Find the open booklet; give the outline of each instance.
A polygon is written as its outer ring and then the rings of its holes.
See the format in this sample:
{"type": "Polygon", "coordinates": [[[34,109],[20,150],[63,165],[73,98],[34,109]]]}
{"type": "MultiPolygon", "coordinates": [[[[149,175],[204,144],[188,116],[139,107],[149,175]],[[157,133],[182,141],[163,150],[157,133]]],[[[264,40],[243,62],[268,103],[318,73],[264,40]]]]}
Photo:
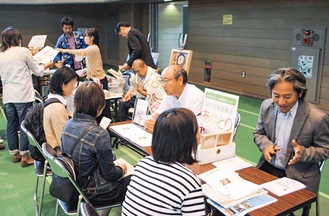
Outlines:
{"type": "Polygon", "coordinates": [[[213,200],[221,205],[226,208],[230,206],[234,205],[249,198],[268,193],[261,186],[246,180],[240,177],[237,172],[231,171],[223,170],[216,168],[211,170],[200,175],[199,176],[202,180],[206,182],[207,184],[202,185],[202,188],[204,195],[213,200]]]}
{"type": "Polygon", "coordinates": [[[208,203],[213,206],[226,216],[239,216],[246,215],[247,213],[259,208],[263,207],[277,201],[275,198],[267,194],[262,194],[255,197],[247,199],[236,204],[226,208],[222,206],[216,202],[210,199],[206,199],[208,203]]]}
{"type": "Polygon", "coordinates": [[[116,162],[124,163],[126,164],[127,170],[127,171],[123,177],[123,178],[132,174],[134,170],[134,166],[133,166],[125,160],[121,158],[118,158],[118,159],[114,161],[114,164],[118,163],[116,162]]]}

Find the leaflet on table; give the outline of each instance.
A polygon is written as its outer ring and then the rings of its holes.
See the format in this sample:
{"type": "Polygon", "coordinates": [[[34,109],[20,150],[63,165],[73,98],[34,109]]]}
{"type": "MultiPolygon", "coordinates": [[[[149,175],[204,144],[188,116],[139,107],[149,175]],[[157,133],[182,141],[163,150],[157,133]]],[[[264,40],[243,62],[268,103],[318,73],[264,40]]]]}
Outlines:
{"type": "Polygon", "coordinates": [[[199,176],[202,180],[206,182],[212,189],[233,200],[237,200],[245,197],[249,195],[257,193],[264,190],[261,186],[246,180],[240,177],[236,172],[229,170],[224,170],[219,168],[215,168],[200,175],[199,176]]]}
{"type": "Polygon", "coordinates": [[[247,213],[275,202],[278,200],[267,194],[262,194],[255,197],[251,198],[248,199],[226,208],[222,206],[216,202],[210,199],[206,199],[208,203],[213,206],[226,216],[239,216],[246,215],[247,213]]]}
{"type": "Polygon", "coordinates": [[[296,191],[301,189],[306,188],[306,186],[300,182],[286,177],[284,177],[262,184],[261,186],[267,190],[278,196],[282,196],[296,191]]]}
{"type": "Polygon", "coordinates": [[[235,171],[249,167],[252,167],[253,165],[245,161],[240,158],[235,156],[235,157],[227,159],[220,161],[214,162],[213,165],[223,170],[228,170],[235,171]]]}
{"type": "Polygon", "coordinates": [[[118,133],[127,138],[138,145],[142,147],[144,147],[151,146],[152,138],[152,134],[145,131],[146,130],[135,124],[131,123],[129,124],[125,124],[121,125],[109,126],[118,133]]]}
{"type": "Polygon", "coordinates": [[[28,45],[28,47],[39,48],[40,48],[44,47],[47,36],[48,35],[36,35],[32,36],[32,37],[28,45]]]}
{"type": "Polygon", "coordinates": [[[46,46],[36,54],[32,57],[36,60],[41,64],[45,64],[50,62],[51,61],[55,58],[59,51],[56,50],[49,46],[46,46]]]}

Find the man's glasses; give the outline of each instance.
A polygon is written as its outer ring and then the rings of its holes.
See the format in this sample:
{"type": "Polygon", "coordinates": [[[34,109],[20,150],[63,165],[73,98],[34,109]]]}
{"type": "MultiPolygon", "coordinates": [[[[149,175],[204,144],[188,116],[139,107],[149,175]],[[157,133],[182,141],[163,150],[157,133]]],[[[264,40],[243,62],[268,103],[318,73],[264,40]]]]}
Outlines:
{"type": "Polygon", "coordinates": [[[182,75],[177,75],[179,76],[176,76],[170,79],[160,79],[160,83],[166,85],[168,84],[168,82],[174,79],[176,79],[182,75]]]}

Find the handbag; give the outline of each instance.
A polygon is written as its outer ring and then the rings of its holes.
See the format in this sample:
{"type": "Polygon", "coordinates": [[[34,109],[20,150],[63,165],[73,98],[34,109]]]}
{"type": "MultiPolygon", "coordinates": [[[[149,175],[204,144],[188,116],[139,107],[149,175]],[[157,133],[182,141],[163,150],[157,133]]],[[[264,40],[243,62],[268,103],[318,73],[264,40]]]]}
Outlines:
{"type": "MultiPolygon", "coordinates": [[[[64,202],[70,206],[72,205],[76,205],[78,202],[79,193],[71,182],[68,178],[63,178],[53,173],[52,177],[52,181],[50,185],[49,191],[51,195],[64,202]]],[[[74,181],[76,181],[74,166],[71,156],[68,155],[64,153],[62,155],[57,157],[57,159],[61,161],[61,162],[67,169],[72,176],[74,181]]],[[[96,126],[91,126],[85,130],[77,140],[74,145],[74,149],[76,147],[78,143],[85,134],[96,126]]]]}

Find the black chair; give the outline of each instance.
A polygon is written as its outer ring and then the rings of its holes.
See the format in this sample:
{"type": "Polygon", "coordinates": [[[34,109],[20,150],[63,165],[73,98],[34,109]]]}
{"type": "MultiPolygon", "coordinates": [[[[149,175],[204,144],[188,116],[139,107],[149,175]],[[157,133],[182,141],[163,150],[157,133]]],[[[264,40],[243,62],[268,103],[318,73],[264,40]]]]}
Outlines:
{"type": "MultiPolygon", "coordinates": [[[[45,160],[43,168],[43,170],[39,170],[41,169],[37,166],[38,161],[34,161],[35,170],[36,178],[36,185],[34,195],[34,202],[36,215],[41,215],[43,203],[44,194],[46,178],[47,177],[52,175],[52,171],[47,169],[48,162],[49,161],[45,160]],[[40,198],[40,203],[39,205],[38,199],[39,181],[40,177],[43,177],[41,193],[40,198]]],[[[24,120],[21,124],[21,130],[26,133],[30,144],[31,145],[35,147],[43,154],[42,149],[41,147],[35,138],[32,134],[25,126],[25,122],[24,120]]],[[[46,159],[45,155],[43,153],[44,158],[46,159]]]]}
{"type": "MultiPolygon", "coordinates": [[[[64,178],[68,178],[73,185],[76,189],[78,191],[79,195],[77,206],[71,206],[59,199],[57,199],[55,216],[59,215],[58,214],[59,205],[66,215],[80,215],[81,207],[81,203],[85,202],[89,205],[93,206],[76,181],[76,177],[75,174],[73,161],[69,157],[65,157],[65,163],[57,157],[54,151],[48,143],[43,143],[42,149],[48,160],[53,172],[58,176],[64,178]]],[[[96,211],[100,210],[109,209],[120,206],[122,202],[116,202],[118,203],[113,203],[105,205],[97,205],[94,207],[96,211]]]]}

